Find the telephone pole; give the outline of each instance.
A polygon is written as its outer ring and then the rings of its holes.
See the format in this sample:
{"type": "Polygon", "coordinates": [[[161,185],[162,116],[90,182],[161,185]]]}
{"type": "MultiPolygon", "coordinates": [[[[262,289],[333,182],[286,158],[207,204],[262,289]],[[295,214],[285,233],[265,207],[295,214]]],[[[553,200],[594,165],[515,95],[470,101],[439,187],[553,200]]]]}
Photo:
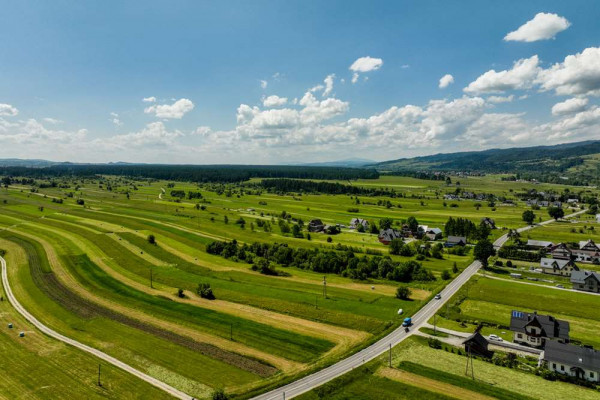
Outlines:
{"type": "Polygon", "coordinates": [[[392,345],[390,342],[389,347],[389,366],[391,369],[392,365],[392,345]]]}
{"type": "Polygon", "coordinates": [[[326,276],[324,276],[323,281],[323,297],[325,298],[327,297],[326,288],[327,283],[326,282],[326,276]]]}
{"type": "Polygon", "coordinates": [[[97,383],[100,387],[102,386],[101,381],[101,364],[98,364],[98,379],[97,383]]]}

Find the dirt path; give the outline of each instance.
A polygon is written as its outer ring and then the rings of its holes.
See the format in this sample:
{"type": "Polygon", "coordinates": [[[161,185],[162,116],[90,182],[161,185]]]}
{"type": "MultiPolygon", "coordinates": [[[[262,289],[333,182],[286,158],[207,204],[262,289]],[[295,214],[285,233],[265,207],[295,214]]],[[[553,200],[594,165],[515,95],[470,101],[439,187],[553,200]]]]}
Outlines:
{"type": "Polygon", "coordinates": [[[25,319],[46,335],[91,354],[137,377],[179,399],[192,399],[192,397],[177,389],[163,382],[144,373],[121,361],[101,351],[60,334],[41,323],[22,306],[14,296],[8,280],[7,265],[4,258],[0,257],[0,262],[2,269],[2,281],[8,300],[18,313],[22,315],[25,319]]]}
{"type": "Polygon", "coordinates": [[[494,400],[494,398],[476,392],[443,382],[438,381],[426,377],[401,370],[387,367],[383,367],[377,370],[376,375],[382,377],[404,383],[436,393],[460,399],[483,400],[494,400]]]}

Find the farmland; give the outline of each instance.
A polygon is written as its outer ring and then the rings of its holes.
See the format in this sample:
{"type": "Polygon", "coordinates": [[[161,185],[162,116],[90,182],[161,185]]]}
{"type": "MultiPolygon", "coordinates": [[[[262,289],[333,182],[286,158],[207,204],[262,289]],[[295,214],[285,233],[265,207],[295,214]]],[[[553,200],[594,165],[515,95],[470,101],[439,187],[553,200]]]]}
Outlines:
{"type": "MultiPolygon", "coordinates": [[[[101,350],[162,381],[197,398],[208,398],[216,389],[224,389],[229,395],[240,397],[269,388],[329,364],[378,339],[399,325],[398,308],[410,316],[474,259],[470,249],[462,255],[443,250],[440,258],[433,257],[421,241],[406,244],[416,249],[412,255],[391,255],[375,234],[346,228],[352,218],[361,217],[376,225],[388,217],[396,228],[413,216],[419,224],[443,228],[449,216],[466,218],[477,223],[484,217],[492,217],[499,228],[490,232],[493,239],[524,224],[520,216],[527,207],[514,194],[531,188],[532,184],[502,181],[499,176],[477,177],[453,177],[454,183],[392,176],[337,183],[365,189],[383,188],[387,193],[374,195],[287,193],[265,190],[257,177],[245,183],[192,183],[107,176],[93,178],[59,178],[27,184],[16,182],[0,190],[0,248],[6,250],[11,285],[19,301],[44,324],[63,334],[101,350]],[[313,264],[270,262],[275,273],[264,274],[239,253],[225,256],[206,252],[213,242],[229,243],[234,239],[241,246],[283,244],[296,253],[311,251],[323,258],[334,253],[355,259],[359,270],[387,256],[392,266],[417,261],[433,279],[389,279],[371,272],[360,275],[316,270],[313,264]],[[444,200],[444,195],[459,189],[515,201],[444,200]],[[308,233],[306,224],[316,217],[328,225],[341,225],[341,234],[308,233]],[[409,287],[409,299],[401,300],[395,296],[397,287],[409,287]],[[214,299],[200,294],[199,285],[211,287],[214,299]],[[300,227],[295,234],[284,226],[300,227]]],[[[403,389],[415,396],[432,396],[382,372],[370,378],[380,381],[380,398],[403,389]]],[[[459,305],[468,318],[483,320],[476,308],[489,299],[482,294],[491,289],[485,286],[480,297],[470,297],[459,305]]],[[[574,309],[554,310],[582,321],[577,337],[588,339],[595,316],[572,314],[574,309]]],[[[114,396],[124,396],[117,386],[128,376],[115,370],[114,396]]],[[[483,311],[493,321],[500,321],[502,310],[483,311]]],[[[364,390],[360,378],[349,389],[357,396],[364,390]]],[[[563,191],[562,185],[536,185],[536,189],[563,191]]],[[[147,394],[155,390],[137,382],[147,394]]]]}

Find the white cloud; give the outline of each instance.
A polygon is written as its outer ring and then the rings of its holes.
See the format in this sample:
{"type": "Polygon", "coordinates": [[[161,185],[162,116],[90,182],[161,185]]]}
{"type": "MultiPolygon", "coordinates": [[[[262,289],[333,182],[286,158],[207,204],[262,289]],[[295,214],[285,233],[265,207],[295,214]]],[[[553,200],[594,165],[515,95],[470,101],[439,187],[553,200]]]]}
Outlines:
{"type": "Polygon", "coordinates": [[[450,74],[445,74],[439,81],[439,88],[443,89],[444,88],[448,87],[450,84],[454,83],[454,77],[450,74]]]}
{"type": "Polygon", "coordinates": [[[538,56],[535,55],[527,59],[521,59],[514,63],[513,68],[509,70],[496,71],[492,69],[488,71],[469,84],[464,90],[467,93],[473,94],[502,92],[513,89],[527,89],[532,86],[540,70],[538,56]]]}
{"type": "Polygon", "coordinates": [[[517,30],[509,33],[504,37],[504,41],[511,41],[532,42],[554,38],[556,34],[567,29],[571,24],[567,19],[556,14],[548,13],[537,13],[534,18],[518,28],[517,30]]]}
{"type": "Polygon", "coordinates": [[[555,64],[550,68],[540,72],[537,81],[541,86],[543,91],[554,90],[557,95],[585,95],[600,96],[600,47],[591,47],[583,50],[583,52],[567,56],[562,63],[555,64]]]}
{"type": "Polygon", "coordinates": [[[514,95],[510,95],[508,96],[491,96],[487,97],[486,101],[489,103],[494,103],[494,104],[498,103],[502,103],[511,102],[514,100],[515,96],[514,95]]]}
{"type": "Polygon", "coordinates": [[[378,70],[383,64],[383,60],[379,58],[373,58],[369,56],[361,57],[354,61],[354,63],[348,68],[353,71],[352,82],[353,84],[357,82],[359,77],[359,73],[369,72],[371,71],[378,70]]]}
{"type": "Polygon", "coordinates": [[[192,101],[188,99],[183,98],[178,100],[174,103],[170,105],[166,104],[160,105],[154,105],[146,108],[144,112],[148,114],[155,114],[155,116],[159,118],[174,119],[180,119],[187,113],[194,109],[194,105],[192,101]]]}
{"type": "Polygon", "coordinates": [[[42,119],[44,120],[43,121],[54,125],[57,124],[62,123],[63,121],[58,119],[47,117],[42,119]]]}
{"type": "Polygon", "coordinates": [[[288,100],[287,97],[280,97],[276,95],[272,95],[263,99],[263,106],[268,107],[278,107],[282,106],[286,104],[288,100]]]}
{"type": "Polygon", "coordinates": [[[121,135],[117,135],[107,138],[99,139],[95,139],[92,143],[105,149],[129,149],[133,147],[169,146],[174,144],[176,138],[184,135],[177,130],[172,132],[167,130],[163,122],[158,121],[147,124],[145,128],[140,131],[121,135]]]}
{"type": "Polygon", "coordinates": [[[111,112],[110,114],[111,118],[111,122],[117,127],[121,127],[123,124],[121,120],[120,119],[118,114],[114,112],[111,112]]]}
{"type": "Polygon", "coordinates": [[[552,108],[552,114],[556,116],[557,115],[566,115],[580,112],[584,110],[587,106],[588,102],[588,98],[572,98],[556,104],[552,108]]]}
{"type": "Polygon", "coordinates": [[[325,89],[322,94],[323,97],[326,97],[330,95],[333,89],[335,74],[329,74],[324,80],[325,85],[325,89]]]}
{"type": "Polygon", "coordinates": [[[365,56],[367,57],[362,57],[355,60],[353,64],[348,68],[355,72],[367,72],[379,69],[383,64],[383,60],[379,58],[373,58],[369,56],[365,56]]]}
{"type": "Polygon", "coordinates": [[[15,116],[19,113],[18,109],[9,104],[4,104],[0,103],[0,116],[15,116]]]}
{"type": "Polygon", "coordinates": [[[83,140],[87,134],[87,129],[81,129],[74,131],[48,129],[41,123],[35,119],[29,119],[24,121],[12,122],[0,118],[0,143],[4,142],[8,142],[16,144],[29,145],[42,145],[47,146],[51,145],[77,142],[83,140]]]}
{"type": "Polygon", "coordinates": [[[268,85],[268,82],[265,80],[260,80],[260,85],[262,89],[266,89],[268,85]]]}
{"type": "Polygon", "coordinates": [[[143,102],[152,103],[156,102],[156,97],[152,96],[151,97],[147,97],[142,99],[143,102]]]}

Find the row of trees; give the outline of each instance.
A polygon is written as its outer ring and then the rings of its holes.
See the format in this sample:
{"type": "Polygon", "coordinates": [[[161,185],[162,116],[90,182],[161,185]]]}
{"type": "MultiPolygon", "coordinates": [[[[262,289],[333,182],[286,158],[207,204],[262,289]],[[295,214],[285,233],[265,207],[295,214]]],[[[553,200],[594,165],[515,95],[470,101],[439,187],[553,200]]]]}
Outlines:
{"type": "Polygon", "coordinates": [[[324,182],[307,180],[283,179],[265,179],[261,181],[260,186],[270,191],[284,193],[295,192],[314,193],[337,194],[365,195],[370,196],[383,196],[396,197],[397,193],[393,189],[383,188],[384,189],[368,188],[342,184],[334,182],[324,182]]]}
{"type": "Polygon", "coordinates": [[[207,245],[206,251],[211,254],[219,255],[223,257],[258,265],[264,269],[264,262],[273,263],[286,267],[290,266],[322,273],[333,273],[354,279],[364,280],[371,278],[386,279],[399,282],[424,281],[430,281],[435,280],[434,275],[417,261],[395,262],[388,256],[358,256],[350,249],[340,251],[315,248],[311,249],[289,247],[287,244],[273,244],[254,242],[256,243],[239,245],[236,240],[229,242],[215,241],[207,245]]]}
{"type": "Polygon", "coordinates": [[[489,236],[491,228],[486,224],[482,222],[478,225],[468,219],[459,217],[457,218],[450,217],[445,225],[444,231],[446,236],[463,236],[470,240],[479,240],[487,238],[489,236]]]}

